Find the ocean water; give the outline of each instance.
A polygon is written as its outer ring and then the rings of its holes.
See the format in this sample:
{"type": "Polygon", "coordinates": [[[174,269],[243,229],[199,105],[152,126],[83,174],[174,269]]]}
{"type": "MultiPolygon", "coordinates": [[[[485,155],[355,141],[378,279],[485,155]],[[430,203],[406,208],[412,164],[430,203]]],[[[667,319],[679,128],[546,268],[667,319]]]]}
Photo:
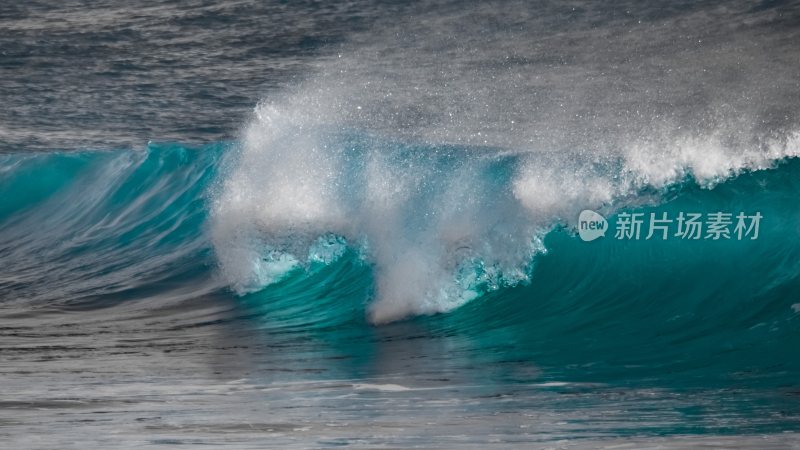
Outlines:
{"type": "Polygon", "coordinates": [[[353,2],[91,1],[0,3],[0,395],[0,448],[19,449],[156,448],[515,448],[567,449],[800,448],[800,6],[795,2],[353,2]],[[603,237],[586,242],[579,214],[592,210],[608,223],[603,237]],[[680,236],[678,218],[694,214],[706,221],[697,239],[680,236]],[[717,213],[730,214],[729,234],[715,240],[708,221],[717,213]],[[619,227],[633,217],[645,218],[641,236],[625,235],[619,227]],[[758,229],[737,227],[739,216],[760,218],[758,229]],[[649,227],[655,218],[670,218],[666,235],[649,227]]]}

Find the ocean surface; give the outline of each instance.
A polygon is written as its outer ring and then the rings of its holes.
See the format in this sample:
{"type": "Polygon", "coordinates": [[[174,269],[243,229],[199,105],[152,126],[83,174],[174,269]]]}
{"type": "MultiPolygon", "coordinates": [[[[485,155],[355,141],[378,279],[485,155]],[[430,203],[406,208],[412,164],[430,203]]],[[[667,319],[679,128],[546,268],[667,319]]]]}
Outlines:
{"type": "Polygon", "coordinates": [[[800,438],[800,3],[788,1],[418,2],[107,1],[0,1],[0,445],[1,449],[266,448],[668,449],[709,448],[798,449],[800,438]],[[602,238],[586,239],[585,209],[606,224],[602,238]],[[642,217],[641,235],[623,226],[642,217]],[[705,228],[686,234],[691,215],[705,228]]]}

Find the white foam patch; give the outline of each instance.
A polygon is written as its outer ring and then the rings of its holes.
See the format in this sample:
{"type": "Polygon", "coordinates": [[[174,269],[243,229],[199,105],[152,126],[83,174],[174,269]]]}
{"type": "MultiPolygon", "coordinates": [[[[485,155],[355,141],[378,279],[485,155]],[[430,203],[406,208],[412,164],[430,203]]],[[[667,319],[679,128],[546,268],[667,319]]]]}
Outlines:
{"type": "Polygon", "coordinates": [[[371,390],[389,392],[395,392],[410,391],[411,389],[407,387],[401,385],[393,384],[373,384],[363,383],[361,384],[354,384],[353,388],[357,390],[371,390]]]}
{"type": "Polygon", "coordinates": [[[800,156],[800,147],[797,133],[792,133],[783,139],[772,139],[759,143],[751,142],[733,143],[726,140],[731,135],[719,130],[713,133],[700,136],[687,134],[647,141],[634,142],[624,150],[625,170],[629,173],[637,187],[650,186],[659,188],[677,182],[690,175],[702,184],[712,186],[718,182],[739,174],[745,170],[759,170],[771,168],[778,159],[800,156]]]}
{"type": "Polygon", "coordinates": [[[620,194],[621,186],[615,184],[614,180],[607,178],[587,167],[581,167],[568,158],[541,160],[538,155],[532,154],[518,172],[513,184],[513,194],[533,217],[545,224],[555,218],[567,221],[577,217],[578,213],[583,209],[609,203],[620,194]]]}

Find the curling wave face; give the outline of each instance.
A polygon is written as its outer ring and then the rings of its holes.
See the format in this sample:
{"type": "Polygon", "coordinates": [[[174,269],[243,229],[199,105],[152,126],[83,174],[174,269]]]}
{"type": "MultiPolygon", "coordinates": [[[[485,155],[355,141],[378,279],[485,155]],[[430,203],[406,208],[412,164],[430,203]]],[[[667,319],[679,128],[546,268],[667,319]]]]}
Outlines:
{"type": "Polygon", "coordinates": [[[11,154],[1,155],[2,167],[0,194],[7,200],[0,211],[0,250],[5,264],[0,286],[6,302],[14,301],[41,308],[86,307],[92,304],[109,306],[121,300],[169,293],[182,298],[194,297],[215,288],[213,280],[206,280],[211,259],[203,224],[207,216],[205,193],[216,172],[215,166],[224,145],[212,146],[199,151],[174,145],[152,145],[141,151],[85,152],[11,154]]]}

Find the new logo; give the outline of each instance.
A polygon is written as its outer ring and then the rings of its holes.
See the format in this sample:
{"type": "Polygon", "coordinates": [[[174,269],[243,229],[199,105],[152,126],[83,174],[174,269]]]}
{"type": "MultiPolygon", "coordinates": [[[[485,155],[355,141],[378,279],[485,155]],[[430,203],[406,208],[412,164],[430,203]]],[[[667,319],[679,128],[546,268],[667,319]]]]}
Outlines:
{"type": "Polygon", "coordinates": [[[579,214],[578,225],[578,231],[580,238],[584,241],[592,241],[600,237],[603,237],[608,229],[608,222],[603,216],[598,213],[591,210],[584,210],[579,214]]]}

